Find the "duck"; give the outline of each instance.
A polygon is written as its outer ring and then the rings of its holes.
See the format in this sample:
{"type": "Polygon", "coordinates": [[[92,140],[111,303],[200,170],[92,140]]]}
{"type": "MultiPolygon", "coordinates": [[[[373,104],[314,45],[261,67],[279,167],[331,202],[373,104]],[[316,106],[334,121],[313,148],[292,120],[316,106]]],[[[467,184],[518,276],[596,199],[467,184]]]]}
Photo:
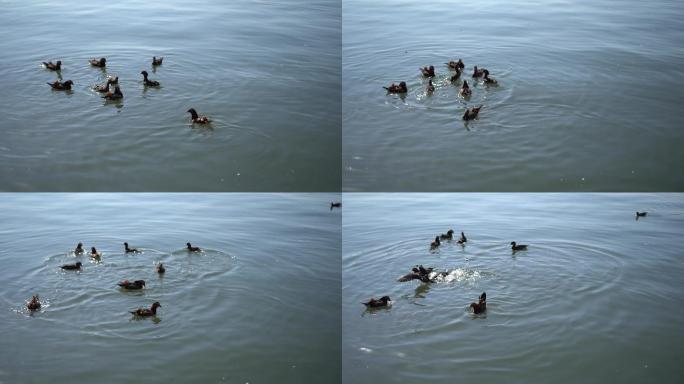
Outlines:
{"type": "Polygon", "coordinates": [[[160,303],[158,302],[154,302],[151,307],[152,308],[139,308],[135,311],[131,311],[129,312],[135,316],[146,317],[156,316],[157,308],[162,307],[160,303]]]}
{"type": "Polygon", "coordinates": [[[186,243],[187,248],[186,249],[190,252],[199,252],[203,251],[200,249],[202,248],[196,247],[191,246],[191,243],[187,242],[189,243],[186,243]]]}
{"type": "Polygon", "coordinates": [[[646,217],[648,212],[644,211],[645,212],[638,212],[637,210],[636,215],[636,216],[637,221],[639,217],[646,217]]]}
{"type": "Polygon", "coordinates": [[[43,64],[45,67],[47,69],[55,71],[60,71],[62,62],[58,60],[56,63],[48,62],[43,62],[43,64]]]}
{"type": "Polygon", "coordinates": [[[74,254],[78,255],[83,254],[84,251],[83,246],[81,242],[79,242],[74,250],[74,254]]]}
{"type": "Polygon", "coordinates": [[[163,59],[163,57],[161,57],[157,58],[153,56],[152,65],[155,66],[162,65],[163,59]]]}
{"type": "Polygon", "coordinates": [[[99,59],[93,59],[89,60],[89,63],[93,66],[103,68],[106,66],[106,58],[103,57],[98,60],[99,59]]]}
{"type": "Polygon", "coordinates": [[[457,60],[459,61],[453,61],[453,60],[446,63],[450,69],[454,69],[458,71],[465,68],[465,66],[461,59],[457,60]]]}
{"type": "Polygon", "coordinates": [[[426,86],[426,91],[427,93],[431,93],[434,92],[435,88],[435,87],[432,82],[432,79],[430,79],[427,88],[426,86]]]}
{"type": "Polygon", "coordinates": [[[157,81],[151,80],[148,79],[148,72],[144,70],[140,72],[143,75],[144,79],[144,85],[147,86],[156,87],[160,85],[161,84],[157,81]]]}
{"type": "Polygon", "coordinates": [[[480,314],[486,311],[486,292],[483,292],[480,296],[478,302],[479,303],[471,303],[470,306],[475,314],[480,314]]]}
{"type": "Polygon", "coordinates": [[[129,246],[127,242],[124,242],[125,249],[125,253],[140,253],[140,251],[138,249],[134,248],[129,248],[129,246]]]}
{"type": "Polygon", "coordinates": [[[406,82],[402,81],[398,85],[393,83],[388,87],[382,87],[389,93],[407,93],[407,87],[406,82]]]}
{"type": "Polygon", "coordinates": [[[54,83],[48,83],[50,82],[46,83],[51,86],[53,90],[71,90],[73,84],[73,80],[68,80],[64,82],[56,81],[52,82],[54,83]]]}
{"type": "Polygon", "coordinates": [[[464,236],[464,232],[461,232],[461,236],[458,241],[458,244],[465,244],[467,241],[467,239],[465,235],[464,236]]]}
{"type": "Polygon", "coordinates": [[[41,308],[41,304],[39,300],[39,296],[36,294],[37,295],[33,295],[31,300],[27,303],[27,309],[31,311],[35,311],[41,308]]]}
{"type": "Polygon", "coordinates": [[[454,233],[453,229],[449,229],[446,234],[441,234],[440,236],[440,240],[452,240],[453,238],[453,233],[454,233]]]}
{"type": "Polygon", "coordinates": [[[342,204],[341,202],[331,202],[330,207],[331,212],[333,209],[334,208],[341,208],[342,204]]]}
{"type": "Polygon", "coordinates": [[[160,274],[164,274],[165,272],[165,268],[161,262],[156,266],[156,271],[160,274]]]}
{"type": "Polygon", "coordinates": [[[108,76],[108,82],[110,82],[112,84],[118,84],[119,77],[117,76],[108,76]]]}
{"type": "Polygon", "coordinates": [[[138,290],[142,289],[145,285],[145,281],[143,280],[137,280],[132,282],[128,280],[124,280],[118,283],[119,287],[130,290],[138,290]]]}
{"type": "Polygon", "coordinates": [[[470,96],[472,93],[472,92],[467,82],[467,81],[464,80],[464,81],[459,92],[459,95],[465,98],[470,96]]]}
{"type": "Polygon", "coordinates": [[[478,117],[479,112],[482,107],[482,105],[478,107],[472,107],[466,110],[462,118],[464,120],[469,121],[467,120],[472,120],[478,117]]]}
{"type": "Polygon", "coordinates": [[[450,82],[456,82],[460,77],[462,72],[458,69],[457,68],[455,74],[450,77],[450,82]]]}
{"type": "Polygon", "coordinates": [[[485,69],[483,70],[484,76],[484,83],[488,85],[496,85],[498,84],[497,80],[494,79],[489,77],[489,71],[485,69]]]}
{"type": "Polygon", "coordinates": [[[81,262],[77,262],[74,264],[66,264],[61,266],[60,268],[66,270],[80,270],[82,265],[82,263],[81,262]]]}
{"type": "Polygon", "coordinates": [[[391,305],[391,300],[389,296],[384,296],[379,299],[372,298],[367,302],[361,303],[363,304],[368,308],[372,308],[387,307],[391,305]]]}
{"type": "Polygon", "coordinates": [[[92,258],[99,259],[101,257],[101,253],[98,253],[95,247],[91,247],[91,251],[90,256],[92,258]]]}
{"type": "MultiPolygon", "coordinates": [[[[105,84],[97,84],[93,86],[93,89],[98,92],[103,93],[109,93],[110,89],[109,91],[110,84],[113,84],[113,78],[108,78],[105,84]]],[[[117,79],[116,77],[117,81],[118,83],[118,77],[117,79]]]]}
{"type": "Polygon", "coordinates": [[[121,99],[123,98],[123,94],[121,91],[119,85],[115,86],[115,87],[113,92],[109,92],[103,96],[101,97],[107,100],[114,100],[121,99]]]}
{"type": "Polygon", "coordinates": [[[512,250],[515,251],[527,250],[528,245],[518,244],[514,241],[510,243],[511,247],[512,250]]]}
{"type": "Polygon", "coordinates": [[[206,116],[199,116],[194,108],[190,108],[190,109],[186,111],[191,114],[192,123],[201,124],[207,124],[211,122],[206,116]]]}
{"type": "Polygon", "coordinates": [[[434,241],[430,243],[430,249],[433,250],[437,248],[441,245],[439,236],[436,236],[434,241]]]}
{"type": "Polygon", "coordinates": [[[424,77],[434,77],[435,75],[434,66],[428,66],[430,67],[425,66],[427,67],[419,68],[419,69],[424,77]]]}
{"type": "Polygon", "coordinates": [[[476,66],[474,66],[473,74],[472,77],[474,78],[478,78],[483,76],[484,74],[485,69],[478,69],[478,67],[476,66]]]}

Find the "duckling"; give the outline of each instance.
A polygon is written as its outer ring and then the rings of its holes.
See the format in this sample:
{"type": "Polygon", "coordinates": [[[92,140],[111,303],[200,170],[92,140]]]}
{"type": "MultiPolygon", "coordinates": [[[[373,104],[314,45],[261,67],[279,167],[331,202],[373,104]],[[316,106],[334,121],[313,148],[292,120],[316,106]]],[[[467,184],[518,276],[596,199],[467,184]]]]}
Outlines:
{"type": "Polygon", "coordinates": [[[157,308],[162,307],[160,303],[158,302],[154,302],[151,307],[152,308],[146,309],[148,308],[138,308],[137,310],[128,312],[135,316],[146,317],[156,316],[157,308]]]}
{"type": "Polygon", "coordinates": [[[120,89],[120,88],[117,84],[113,92],[109,92],[103,96],[101,97],[107,100],[114,100],[121,99],[123,98],[123,94],[120,89]]]}
{"type": "Polygon", "coordinates": [[[419,69],[424,77],[434,77],[435,75],[434,66],[428,66],[430,67],[425,66],[427,67],[419,68],[419,69]]]}
{"type": "Polygon", "coordinates": [[[165,272],[165,268],[161,262],[156,266],[156,271],[160,274],[164,274],[165,272]]]}
{"type": "Polygon", "coordinates": [[[62,62],[58,60],[56,63],[48,62],[43,62],[43,64],[45,67],[47,69],[55,71],[60,71],[62,62]]]}
{"type": "Polygon", "coordinates": [[[342,204],[341,202],[331,202],[330,207],[331,212],[333,209],[334,208],[341,208],[342,204]]]}
{"type": "Polygon", "coordinates": [[[66,270],[80,270],[82,265],[82,263],[80,262],[78,262],[74,264],[66,264],[61,266],[60,268],[66,270]]]}
{"type": "Polygon", "coordinates": [[[31,311],[35,311],[41,308],[41,304],[39,300],[39,296],[36,294],[37,295],[33,295],[31,300],[27,303],[27,309],[31,311]]]}
{"type": "Polygon", "coordinates": [[[521,245],[519,245],[514,241],[510,243],[511,247],[512,250],[515,251],[527,250],[528,245],[519,244],[521,245]]]}
{"type": "Polygon", "coordinates": [[[103,68],[106,66],[106,58],[103,57],[98,60],[99,59],[93,59],[89,60],[89,63],[93,66],[103,68]]]}
{"type": "Polygon", "coordinates": [[[140,251],[135,248],[129,248],[129,246],[127,242],[124,242],[125,249],[125,253],[140,253],[140,251]]]}
{"type": "Polygon", "coordinates": [[[194,108],[190,108],[190,109],[186,111],[191,114],[192,123],[201,124],[207,124],[211,122],[206,116],[199,116],[194,108]]]}
{"type": "Polygon", "coordinates": [[[161,84],[157,81],[149,80],[147,71],[142,70],[141,73],[143,75],[144,79],[144,85],[147,86],[156,87],[160,85],[161,84]]]}
{"type": "Polygon", "coordinates": [[[101,253],[97,252],[96,248],[95,247],[91,247],[91,250],[90,257],[95,259],[99,259],[101,257],[101,253]]]}
{"type": "Polygon", "coordinates": [[[489,77],[489,71],[485,69],[483,70],[484,76],[484,83],[488,85],[496,85],[498,84],[497,80],[494,79],[489,77]]]}
{"type": "Polygon", "coordinates": [[[470,96],[472,93],[472,92],[466,80],[464,80],[464,81],[461,88],[459,92],[459,95],[465,98],[470,96]]]}
{"type": "Polygon", "coordinates": [[[449,229],[446,234],[441,234],[440,236],[440,240],[452,240],[453,238],[453,233],[454,233],[453,229],[449,229]]]}
{"type": "Polygon", "coordinates": [[[407,87],[406,82],[402,81],[398,85],[393,83],[388,87],[382,87],[385,89],[390,93],[407,93],[407,87]]]}
{"type": "Polygon", "coordinates": [[[59,81],[55,81],[52,83],[46,83],[51,86],[53,90],[60,90],[58,91],[67,90],[71,90],[72,84],[73,86],[73,82],[72,80],[68,80],[64,82],[63,83],[59,81]]]}
{"type": "Polygon", "coordinates": [[[462,69],[464,69],[465,66],[461,59],[457,60],[459,61],[453,61],[453,60],[446,63],[450,69],[453,69],[459,71],[462,69]]]}
{"type": "Polygon", "coordinates": [[[480,295],[478,303],[471,303],[470,306],[475,314],[480,314],[486,311],[486,292],[484,292],[480,295]]]}
{"type": "Polygon", "coordinates": [[[456,71],[454,75],[450,77],[450,82],[455,82],[460,78],[462,71],[458,69],[456,69],[456,71]]]}
{"type": "Polygon", "coordinates": [[[476,66],[474,66],[474,69],[472,77],[474,78],[478,78],[483,76],[484,74],[484,69],[478,69],[478,67],[476,66]]]}
{"type": "Polygon", "coordinates": [[[430,249],[433,250],[437,248],[441,245],[439,236],[436,236],[434,241],[430,243],[430,249]]]}
{"type": "Polygon", "coordinates": [[[647,216],[647,212],[643,211],[645,212],[638,212],[637,210],[636,215],[636,220],[638,220],[640,216],[641,217],[645,217],[647,216]]]}
{"type": "Polygon", "coordinates": [[[152,65],[155,66],[162,65],[163,57],[161,57],[157,58],[153,56],[152,65]]]}
{"type": "Polygon", "coordinates": [[[389,296],[384,296],[379,299],[372,298],[367,302],[361,303],[363,304],[368,308],[372,308],[387,307],[391,305],[391,300],[389,296]]]}
{"type": "Polygon", "coordinates": [[[432,82],[432,79],[430,79],[427,87],[426,88],[426,93],[430,93],[434,92],[435,88],[435,87],[432,82]]]}
{"type": "Polygon", "coordinates": [[[201,248],[197,247],[194,247],[190,245],[192,244],[188,242],[187,244],[186,242],[187,247],[186,249],[190,252],[200,252],[202,251],[201,248]]]}
{"type": "Polygon", "coordinates": [[[464,236],[464,232],[461,232],[461,236],[459,240],[458,239],[458,244],[465,244],[467,241],[467,239],[465,235],[464,236]]]}
{"type": "Polygon", "coordinates": [[[482,107],[482,105],[478,107],[472,107],[466,110],[462,118],[464,120],[469,121],[467,120],[472,120],[478,117],[479,112],[482,107]]]}
{"type": "Polygon", "coordinates": [[[124,280],[118,283],[119,288],[120,287],[129,290],[138,290],[142,289],[145,285],[145,281],[143,280],[137,280],[132,282],[128,280],[124,280]]]}
{"type": "Polygon", "coordinates": [[[79,242],[74,250],[74,254],[78,255],[83,254],[84,250],[81,242],[79,242]]]}

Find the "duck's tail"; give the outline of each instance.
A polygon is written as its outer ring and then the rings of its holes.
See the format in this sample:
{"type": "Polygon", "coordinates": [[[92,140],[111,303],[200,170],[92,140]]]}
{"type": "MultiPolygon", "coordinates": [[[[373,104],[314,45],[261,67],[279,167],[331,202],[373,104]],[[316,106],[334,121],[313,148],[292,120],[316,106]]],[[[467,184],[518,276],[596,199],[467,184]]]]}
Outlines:
{"type": "Polygon", "coordinates": [[[384,89],[389,91],[390,89],[387,87],[383,86],[384,89]]]}

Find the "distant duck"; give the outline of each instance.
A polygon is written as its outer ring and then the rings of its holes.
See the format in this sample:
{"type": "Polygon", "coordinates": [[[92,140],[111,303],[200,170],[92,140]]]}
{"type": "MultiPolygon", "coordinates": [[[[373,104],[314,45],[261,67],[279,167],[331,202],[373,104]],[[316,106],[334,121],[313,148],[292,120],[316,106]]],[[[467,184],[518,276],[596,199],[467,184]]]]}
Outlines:
{"type": "Polygon", "coordinates": [[[472,120],[478,117],[479,112],[482,107],[482,105],[478,107],[472,107],[466,110],[462,118],[464,120],[469,121],[467,120],[472,120]]]}
{"type": "Polygon", "coordinates": [[[106,67],[106,58],[103,57],[98,60],[99,59],[93,59],[89,60],[89,63],[93,66],[102,68],[106,67]]]}
{"type": "Polygon", "coordinates": [[[186,111],[191,114],[191,117],[192,123],[201,124],[207,124],[211,122],[206,116],[199,116],[194,108],[190,108],[190,109],[186,111]]]}
{"type": "Polygon", "coordinates": [[[189,243],[186,243],[187,248],[186,249],[190,252],[199,252],[203,251],[200,249],[202,248],[196,247],[191,246],[191,243],[187,242],[189,243]]]}
{"type": "Polygon", "coordinates": [[[419,69],[424,77],[434,77],[435,75],[435,73],[434,66],[428,66],[430,67],[425,66],[427,67],[419,68],[419,69]]]}
{"type": "Polygon", "coordinates": [[[484,74],[485,69],[478,69],[477,65],[476,67],[475,65],[474,68],[472,76],[474,78],[478,78],[483,76],[484,74]]]}
{"type": "Polygon", "coordinates": [[[441,245],[439,236],[436,236],[434,241],[430,243],[430,249],[433,250],[437,248],[441,245]]]}
{"type": "Polygon", "coordinates": [[[61,269],[68,270],[80,270],[82,265],[82,263],[80,262],[78,262],[74,264],[66,264],[61,266],[61,269]]]}
{"type": "Polygon", "coordinates": [[[129,246],[127,242],[124,242],[125,249],[125,253],[139,253],[140,251],[138,249],[134,248],[129,248],[129,246]]]}
{"type": "Polygon", "coordinates": [[[464,236],[464,232],[461,232],[461,236],[458,241],[458,244],[465,244],[467,241],[467,239],[465,235],[464,236]]]}
{"type": "MultiPolygon", "coordinates": [[[[109,93],[110,89],[109,90],[110,84],[113,84],[112,78],[108,78],[105,84],[97,84],[93,86],[93,89],[98,92],[103,93],[109,93]]],[[[118,78],[116,78],[117,80],[118,82],[118,78]]]]}
{"type": "Polygon", "coordinates": [[[58,60],[56,63],[48,62],[43,62],[43,64],[45,67],[47,69],[55,71],[60,71],[62,62],[58,60]]]}
{"type": "Polygon", "coordinates": [[[95,247],[91,247],[91,251],[90,256],[92,258],[99,259],[101,257],[101,253],[98,253],[95,247]]]}
{"type": "Polygon", "coordinates": [[[489,71],[485,69],[483,70],[484,74],[484,83],[488,85],[495,85],[499,83],[494,79],[489,77],[489,71]]]}
{"type": "Polygon", "coordinates": [[[461,59],[457,60],[459,61],[450,61],[447,63],[446,63],[450,69],[453,69],[459,71],[465,68],[465,66],[461,59]]]}
{"type": "Polygon", "coordinates": [[[363,304],[368,308],[372,308],[387,307],[391,304],[391,300],[389,296],[384,296],[379,299],[372,298],[367,302],[361,303],[363,304]]]}
{"type": "Polygon", "coordinates": [[[527,250],[528,245],[519,244],[521,245],[519,245],[514,241],[510,243],[511,247],[512,250],[515,251],[527,250]]]}
{"type": "Polygon", "coordinates": [[[138,290],[142,289],[145,285],[145,281],[143,280],[137,280],[132,282],[128,280],[124,280],[118,283],[119,287],[130,290],[138,290]]]}
{"type": "Polygon", "coordinates": [[[84,250],[81,242],[79,242],[74,250],[74,254],[78,255],[83,254],[84,250]]]}
{"type": "Polygon", "coordinates": [[[480,314],[486,311],[486,292],[484,292],[480,295],[478,303],[471,303],[470,306],[475,314],[480,314]]]}
{"type": "Polygon", "coordinates": [[[385,89],[390,93],[407,93],[407,87],[406,82],[402,81],[398,85],[393,83],[388,87],[382,87],[385,89]]]}
{"type": "Polygon", "coordinates": [[[342,204],[341,202],[331,202],[330,207],[331,212],[333,209],[334,208],[341,208],[342,204]]]}
{"type": "Polygon", "coordinates": [[[144,79],[144,85],[147,86],[156,87],[160,85],[161,84],[157,81],[149,80],[148,77],[148,72],[143,70],[141,73],[143,75],[144,79]]]}
{"type": "Polygon", "coordinates": [[[441,234],[440,236],[440,240],[451,240],[453,239],[453,235],[454,231],[451,229],[449,230],[448,230],[446,234],[441,234]]]}
{"type": "Polygon", "coordinates": [[[458,69],[456,69],[456,73],[450,77],[450,82],[456,82],[460,77],[462,72],[458,69]]]}
{"type": "Polygon", "coordinates": [[[646,217],[648,212],[638,212],[637,210],[636,215],[636,220],[637,220],[641,217],[646,217]]]}
{"type": "Polygon", "coordinates": [[[165,272],[165,268],[161,262],[156,266],[156,271],[160,274],[164,274],[165,272]]]}
{"type": "Polygon", "coordinates": [[[459,95],[465,98],[465,97],[469,97],[472,93],[472,92],[467,82],[467,81],[464,80],[464,81],[461,88],[459,92],[459,95]]]}
{"type": "Polygon", "coordinates": [[[116,100],[121,99],[123,98],[123,94],[121,91],[119,85],[115,86],[115,87],[113,92],[109,92],[103,96],[101,97],[107,100],[116,100]]]}
{"type": "Polygon", "coordinates": [[[33,295],[31,300],[27,303],[27,309],[31,311],[35,311],[41,308],[41,304],[39,300],[39,296],[37,295],[33,295]]]}
{"type": "Polygon", "coordinates": [[[161,304],[158,302],[154,302],[151,307],[152,308],[146,309],[148,308],[139,308],[135,311],[131,311],[129,312],[135,316],[146,317],[156,316],[157,308],[161,307],[161,304]]]}
{"type": "Polygon", "coordinates": [[[161,57],[157,58],[153,56],[152,65],[155,66],[162,65],[163,59],[163,57],[161,57]]]}
{"type": "Polygon", "coordinates": [[[432,79],[430,79],[427,88],[426,86],[426,91],[427,93],[431,93],[434,92],[435,88],[435,87],[432,82],[432,79]]]}
{"type": "Polygon", "coordinates": [[[73,80],[68,80],[64,82],[63,83],[59,81],[55,81],[52,83],[46,83],[51,86],[53,90],[60,90],[58,91],[67,90],[71,90],[73,84],[73,80]]]}

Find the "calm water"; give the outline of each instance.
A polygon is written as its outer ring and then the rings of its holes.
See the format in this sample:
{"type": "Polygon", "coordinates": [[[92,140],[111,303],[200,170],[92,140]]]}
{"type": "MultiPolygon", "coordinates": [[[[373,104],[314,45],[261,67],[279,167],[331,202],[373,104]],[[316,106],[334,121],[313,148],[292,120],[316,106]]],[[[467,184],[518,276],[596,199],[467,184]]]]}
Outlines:
{"type": "Polygon", "coordinates": [[[14,191],[339,191],[341,180],[341,13],[339,1],[325,0],[247,1],[197,1],[189,3],[177,0],[151,3],[142,1],[88,2],[69,0],[58,2],[1,1],[0,80],[5,88],[0,97],[0,189],[14,191]],[[107,75],[117,75],[125,97],[121,103],[106,103],[89,87],[103,82],[107,75]],[[41,61],[63,60],[62,79],[75,82],[73,93],[54,92],[44,83],[58,79],[55,73],[42,68],[41,61]],[[191,107],[214,120],[211,129],[190,126],[186,110],[191,107]],[[144,89],[140,71],[147,70],[163,87],[144,89]],[[108,59],[106,72],[89,66],[87,59],[104,56],[108,59]],[[151,68],[151,56],[164,56],[164,64],[155,70],[151,68]]]}
{"type": "Polygon", "coordinates": [[[0,298],[0,383],[38,382],[71,383],[78,381],[113,383],[143,377],[145,382],[274,383],[340,382],[340,358],[340,211],[329,211],[329,201],[339,199],[339,194],[224,195],[200,194],[13,194],[3,196],[1,204],[0,239],[3,249],[0,264],[3,288],[0,298]],[[103,254],[100,264],[70,253],[77,241],[96,246],[103,254]],[[156,302],[161,302],[157,321],[132,319],[127,311],[156,302]],[[147,288],[139,293],[122,292],[115,284],[122,279],[145,279],[147,288]],[[24,301],[37,292],[45,306],[31,317],[25,310],[24,301]],[[80,261],[85,265],[80,273],[60,270],[59,265],[80,261]],[[138,255],[124,255],[121,243],[125,241],[145,252],[138,255]],[[189,255],[183,248],[187,241],[206,249],[205,253],[189,255]],[[154,271],[155,262],[162,260],[168,269],[162,279],[154,271]]]}
{"type": "Polygon", "coordinates": [[[684,111],[681,107],[684,83],[684,1],[530,1],[430,2],[349,0],[343,2],[343,186],[350,191],[684,191],[684,173],[671,171],[684,164],[683,137],[684,111]],[[471,98],[467,103],[457,97],[458,88],[448,83],[450,73],[443,62],[462,57],[470,84],[473,65],[488,68],[501,86],[489,89],[478,83],[471,98]],[[436,90],[431,97],[424,94],[425,82],[417,67],[434,64],[437,73],[436,90]],[[410,90],[405,99],[385,94],[381,86],[405,80],[410,90]],[[465,106],[484,105],[479,119],[466,125],[461,119],[465,106]]]}
{"type": "Polygon", "coordinates": [[[650,194],[593,195],[589,194],[513,195],[491,194],[345,194],[343,226],[343,383],[471,382],[497,383],[656,383],[682,383],[684,368],[681,363],[684,352],[684,288],[681,237],[684,227],[684,195],[650,194]],[[428,285],[416,282],[400,283],[395,280],[418,263],[451,272],[444,281],[428,285]],[[449,242],[433,253],[427,249],[432,237],[451,228],[469,237],[466,247],[449,242]],[[395,301],[391,309],[366,312],[361,302],[372,296],[388,295],[395,301]],[[476,316],[466,310],[482,291],[487,291],[487,315],[476,316]],[[529,250],[512,254],[508,244],[512,241],[529,244],[529,250]],[[634,213],[637,209],[650,211],[648,217],[635,221],[634,213]]]}

